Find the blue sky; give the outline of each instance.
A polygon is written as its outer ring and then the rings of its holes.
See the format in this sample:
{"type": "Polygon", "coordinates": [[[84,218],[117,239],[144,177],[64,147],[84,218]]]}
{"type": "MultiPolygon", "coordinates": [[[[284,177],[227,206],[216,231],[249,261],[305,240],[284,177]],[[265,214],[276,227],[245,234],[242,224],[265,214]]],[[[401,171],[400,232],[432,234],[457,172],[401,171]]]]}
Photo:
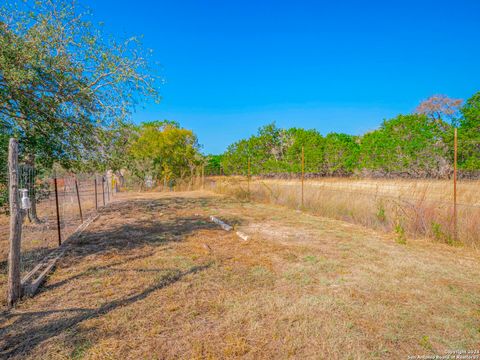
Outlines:
{"type": "Polygon", "coordinates": [[[365,1],[249,1],[224,1],[83,0],[94,12],[96,20],[105,22],[105,30],[118,36],[143,34],[145,46],[154,50],[154,60],[161,64],[159,73],[167,82],[160,88],[163,99],[159,105],[147,104],[133,115],[136,122],[161,119],[175,120],[197,133],[206,153],[220,153],[231,143],[255,132],[259,126],[275,121],[280,126],[314,128],[325,134],[332,131],[358,134],[377,128],[383,119],[412,111],[422,99],[437,93],[465,99],[480,89],[480,1],[365,1]]]}

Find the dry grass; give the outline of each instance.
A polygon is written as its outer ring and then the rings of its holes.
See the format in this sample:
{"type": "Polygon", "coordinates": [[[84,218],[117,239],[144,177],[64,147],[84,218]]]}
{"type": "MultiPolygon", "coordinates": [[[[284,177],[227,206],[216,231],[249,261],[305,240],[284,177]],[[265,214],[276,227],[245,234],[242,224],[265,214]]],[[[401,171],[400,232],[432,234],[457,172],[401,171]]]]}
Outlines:
{"type": "Polygon", "coordinates": [[[42,359],[223,359],[227,358],[272,359],[292,358],[365,359],[404,358],[408,355],[425,354],[441,354],[450,349],[477,349],[480,342],[480,279],[479,253],[418,240],[399,246],[392,237],[344,222],[313,216],[276,206],[237,202],[207,193],[160,193],[130,194],[107,209],[62,261],[36,298],[23,301],[12,311],[4,311],[1,316],[0,353],[3,357],[42,359]],[[217,215],[253,237],[250,242],[240,242],[233,233],[226,233],[206,220],[210,214],[217,215]]]}
{"type": "MultiPolygon", "coordinates": [[[[399,242],[405,242],[405,236],[414,237],[425,237],[453,245],[466,245],[476,248],[480,248],[480,197],[477,192],[480,187],[480,181],[463,181],[458,183],[458,238],[455,242],[453,216],[453,186],[450,181],[420,180],[373,180],[331,179],[309,180],[305,182],[305,194],[304,209],[315,214],[334,218],[397,234],[399,242]]],[[[250,183],[250,200],[281,205],[296,209],[301,208],[301,184],[299,180],[268,180],[256,179],[250,183]]],[[[232,195],[245,200],[248,196],[246,179],[238,177],[217,178],[208,182],[209,188],[219,193],[232,195]]]]}

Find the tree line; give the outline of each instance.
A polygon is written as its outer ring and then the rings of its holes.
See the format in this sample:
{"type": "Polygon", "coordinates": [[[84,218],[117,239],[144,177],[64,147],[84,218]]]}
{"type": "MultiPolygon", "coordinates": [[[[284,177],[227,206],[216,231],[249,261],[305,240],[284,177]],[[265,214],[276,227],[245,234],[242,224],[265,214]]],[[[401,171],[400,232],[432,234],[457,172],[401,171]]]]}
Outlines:
{"type": "Polygon", "coordinates": [[[235,174],[247,174],[249,160],[251,174],[274,175],[301,172],[301,157],[303,147],[305,155],[305,172],[322,176],[353,176],[432,178],[445,178],[451,176],[453,169],[453,156],[454,128],[458,127],[458,164],[463,176],[469,177],[478,176],[480,168],[480,91],[464,102],[441,95],[435,95],[422,102],[413,113],[395,117],[384,121],[378,129],[359,136],[340,133],[331,133],[324,136],[314,129],[291,128],[287,129],[278,128],[274,123],[261,127],[256,134],[247,139],[243,139],[230,145],[225,153],[212,159],[209,166],[212,173],[235,174]]]}

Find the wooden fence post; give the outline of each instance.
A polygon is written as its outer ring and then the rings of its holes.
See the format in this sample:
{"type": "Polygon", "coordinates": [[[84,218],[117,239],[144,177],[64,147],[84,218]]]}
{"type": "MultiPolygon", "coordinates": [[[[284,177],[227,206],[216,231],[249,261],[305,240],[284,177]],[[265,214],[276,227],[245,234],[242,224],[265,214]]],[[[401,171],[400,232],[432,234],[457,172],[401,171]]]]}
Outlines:
{"type": "Polygon", "coordinates": [[[457,205],[457,169],[458,147],[458,143],[457,128],[455,128],[454,131],[454,190],[453,188],[454,196],[454,205],[453,203],[454,209],[453,217],[454,223],[454,240],[457,241],[458,239],[458,226],[457,205]]]}
{"type": "Polygon", "coordinates": [[[202,190],[205,190],[205,166],[203,163],[202,168],[202,190]]]}
{"type": "Polygon", "coordinates": [[[57,226],[58,238],[58,242],[59,246],[60,246],[62,242],[61,235],[60,215],[59,206],[58,193],[58,189],[57,178],[55,175],[54,180],[55,200],[56,206],[56,210],[57,226]]]}
{"type": "Polygon", "coordinates": [[[9,192],[10,214],[9,256],[8,261],[9,270],[8,275],[8,288],[7,301],[9,306],[13,306],[18,299],[22,296],[21,277],[20,271],[21,251],[22,222],[23,216],[19,201],[18,180],[19,176],[18,171],[18,144],[16,140],[11,138],[9,142],[8,164],[9,174],[9,192]]]}
{"type": "Polygon", "coordinates": [[[304,147],[302,146],[301,165],[301,207],[304,208],[304,186],[305,168],[305,160],[304,147]]]}
{"type": "Polygon", "coordinates": [[[94,182],[94,186],[95,200],[95,209],[98,210],[98,202],[97,185],[97,179],[95,174],[94,182]]]}
{"type": "Polygon", "coordinates": [[[75,183],[77,199],[79,210],[80,217],[81,221],[82,224],[83,222],[83,216],[80,197],[79,190],[78,181],[75,177],[75,183]]]}

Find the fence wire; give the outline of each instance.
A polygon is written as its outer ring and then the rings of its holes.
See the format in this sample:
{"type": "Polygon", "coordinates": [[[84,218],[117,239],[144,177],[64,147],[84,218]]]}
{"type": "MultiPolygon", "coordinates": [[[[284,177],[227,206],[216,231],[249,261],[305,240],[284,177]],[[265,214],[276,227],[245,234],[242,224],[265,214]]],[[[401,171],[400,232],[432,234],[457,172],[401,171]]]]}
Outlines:
{"type": "Polygon", "coordinates": [[[273,162],[265,163],[237,164],[235,175],[219,176],[222,172],[215,168],[207,173],[206,188],[211,190],[243,199],[277,204],[297,209],[304,209],[317,214],[361,224],[369,227],[385,229],[399,233],[405,233],[414,237],[427,237],[451,244],[461,243],[480,248],[480,198],[478,194],[479,180],[458,180],[457,185],[456,213],[454,209],[453,192],[454,187],[452,179],[397,179],[354,177],[331,177],[318,174],[307,170],[317,168],[311,159],[305,158],[305,167],[307,171],[302,175],[301,154],[289,160],[289,167],[277,166],[273,162]]]}
{"type": "MultiPolygon", "coordinates": [[[[112,201],[114,192],[111,188],[112,182],[108,177],[96,174],[65,174],[57,177],[38,174],[32,166],[21,164],[19,168],[19,189],[25,189],[31,204],[31,209],[25,212],[22,228],[21,255],[21,270],[23,274],[29,271],[53,249],[59,246],[60,242],[66,241],[76,230],[81,224],[95,214],[97,209],[102,207],[112,201]],[[57,186],[57,194],[55,190],[55,181],[57,186]],[[58,213],[57,210],[57,198],[58,200],[58,213]]],[[[9,248],[9,218],[7,201],[0,214],[0,287],[6,286],[7,263],[9,248]]],[[[3,172],[1,176],[8,177],[8,172],[3,172]]]]}

